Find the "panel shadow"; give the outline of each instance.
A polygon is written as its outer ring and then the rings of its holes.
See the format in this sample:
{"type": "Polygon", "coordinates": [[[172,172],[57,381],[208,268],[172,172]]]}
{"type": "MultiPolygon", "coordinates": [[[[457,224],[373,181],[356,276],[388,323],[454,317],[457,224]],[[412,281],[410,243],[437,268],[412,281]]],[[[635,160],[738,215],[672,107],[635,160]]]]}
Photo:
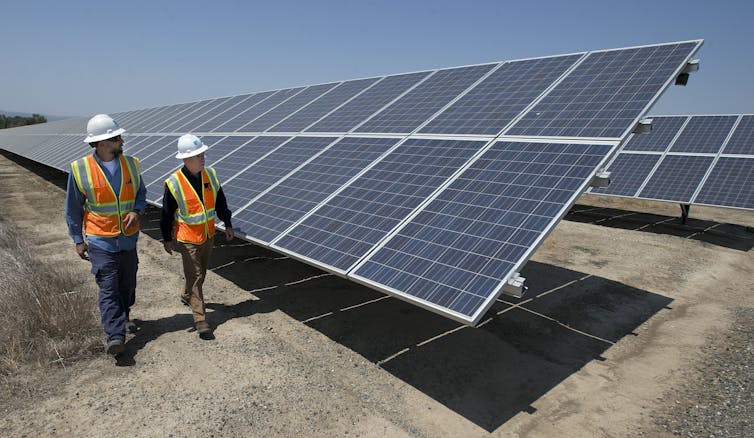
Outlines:
{"type": "Polygon", "coordinates": [[[576,204],[566,215],[564,219],[569,221],[587,223],[615,228],[676,236],[700,241],[714,245],[742,251],[748,251],[754,247],[754,229],[743,225],[723,223],[689,217],[685,225],[681,221],[679,208],[679,216],[675,217],[642,212],[576,204]]]}

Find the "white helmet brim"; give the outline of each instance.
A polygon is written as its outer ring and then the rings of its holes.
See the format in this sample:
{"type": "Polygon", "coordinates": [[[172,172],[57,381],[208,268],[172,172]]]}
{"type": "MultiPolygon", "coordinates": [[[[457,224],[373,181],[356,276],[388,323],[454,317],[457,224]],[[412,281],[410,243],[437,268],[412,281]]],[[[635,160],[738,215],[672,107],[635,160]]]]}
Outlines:
{"type": "Polygon", "coordinates": [[[122,134],[126,132],[124,128],[118,128],[116,130],[102,134],[98,135],[88,135],[84,140],[85,143],[91,143],[100,141],[108,139],[122,134]]]}
{"type": "Polygon", "coordinates": [[[202,143],[201,146],[196,149],[184,152],[180,152],[176,154],[175,158],[179,159],[183,159],[192,157],[200,154],[208,150],[208,146],[202,143]]]}

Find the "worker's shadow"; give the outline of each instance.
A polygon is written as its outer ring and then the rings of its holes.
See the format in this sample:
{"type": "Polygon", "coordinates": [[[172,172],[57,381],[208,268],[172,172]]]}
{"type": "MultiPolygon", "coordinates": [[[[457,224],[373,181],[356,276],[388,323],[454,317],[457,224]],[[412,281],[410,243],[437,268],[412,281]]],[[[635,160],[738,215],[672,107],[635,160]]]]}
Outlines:
{"type": "MultiPolygon", "coordinates": [[[[146,345],[166,333],[183,331],[194,336],[198,336],[193,327],[194,323],[190,312],[187,308],[185,313],[178,314],[153,320],[134,320],[137,324],[138,332],[126,341],[126,351],[116,358],[116,366],[134,366],[136,362],[135,357],[146,345]]],[[[253,300],[247,300],[234,305],[227,305],[215,303],[206,303],[206,308],[212,311],[208,313],[208,318],[211,322],[211,326],[215,329],[231,319],[249,316],[257,311],[253,306],[253,300]]],[[[208,335],[200,338],[206,341],[212,341],[216,338],[212,332],[208,335]]]]}

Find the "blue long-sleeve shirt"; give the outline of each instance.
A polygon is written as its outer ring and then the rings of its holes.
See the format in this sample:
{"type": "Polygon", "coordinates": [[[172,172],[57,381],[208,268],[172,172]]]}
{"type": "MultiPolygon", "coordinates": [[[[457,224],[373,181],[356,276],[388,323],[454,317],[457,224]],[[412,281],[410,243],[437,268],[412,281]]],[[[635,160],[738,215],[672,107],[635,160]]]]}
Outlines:
{"type": "MultiPolygon", "coordinates": [[[[65,214],[68,227],[68,232],[75,244],[83,243],[83,221],[85,197],[79,190],[71,171],[68,176],[66,198],[66,209],[65,214]]],[[[88,243],[109,252],[129,251],[136,248],[139,232],[127,236],[122,233],[114,237],[86,236],[88,243]]],[[[121,172],[119,163],[112,175],[103,164],[97,154],[93,152],[94,159],[100,167],[114,191],[116,196],[119,196],[121,184],[121,172]]],[[[146,188],[142,179],[136,193],[134,205],[134,210],[143,213],[146,206],[146,188]]]]}

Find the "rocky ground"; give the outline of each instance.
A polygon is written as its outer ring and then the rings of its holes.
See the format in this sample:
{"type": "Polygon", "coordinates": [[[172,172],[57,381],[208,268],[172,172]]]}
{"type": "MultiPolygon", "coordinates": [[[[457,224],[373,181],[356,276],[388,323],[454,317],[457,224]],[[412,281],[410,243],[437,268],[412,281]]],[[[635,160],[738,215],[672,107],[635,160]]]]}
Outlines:
{"type": "MultiPolygon", "coordinates": [[[[216,339],[204,342],[191,329],[191,317],[177,298],[182,279],[179,257],[165,254],[158,239],[155,209],[149,212],[141,239],[138,297],[134,313],[142,330],[127,340],[127,354],[117,363],[102,353],[81,357],[37,371],[4,377],[4,391],[0,392],[0,429],[2,436],[98,436],[114,433],[142,436],[647,436],[750,436],[752,412],[752,342],[754,330],[754,244],[752,212],[692,208],[692,229],[673,226],[678,206],[586,197],[579,202],[582,213],[569,215],[541,246],[523,272],[530,287],[525,299],[502,298],[476,328],[470,328],[242,241],[217,242],[206,289],[216,339]]],[[[38,254],[53,263],[67,263],[84,278],[91,277],[88,264],[77,259],[64,227],[62,175],[3,154],[0,158],[0,203],[4,215],[11,216],[38,254]]]]}

